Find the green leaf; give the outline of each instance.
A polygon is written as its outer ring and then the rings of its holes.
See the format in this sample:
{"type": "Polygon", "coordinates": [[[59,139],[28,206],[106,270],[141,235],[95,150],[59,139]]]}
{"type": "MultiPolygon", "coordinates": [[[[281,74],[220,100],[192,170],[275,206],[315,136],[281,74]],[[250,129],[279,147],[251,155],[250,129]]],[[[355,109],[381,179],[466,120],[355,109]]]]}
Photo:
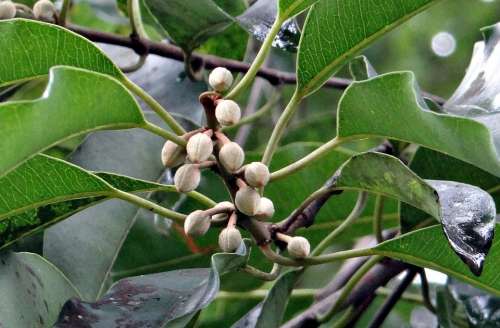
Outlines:
{"type": "Polygon", "coordinates": [[[0,288],[2,292],[0,296],[0,311],[1,323],[3,327],[52,327],[63,304],[71,297],[78,297],[79,293],[65,276],[53,265],[38,255],[30,253],[13,253],[9,252],[0,255],[0,288]]]}
{"type": "Polygon", "coordinates": [[[232,328],[268,328],[279,327],[283,319],[290,295],[297,281],[302,276],[303,270],[292,270],[282,275],[274,284],[263,301],[256,306],[248,313],[232,326],[232,328]]]}
{"type": "Polygon", "coordinates": [[[211,0],[199,0],[195,2],[188,2],[181,0],[143,0],[158,22],[165,30],[174,42],[187,52],[189,52],[196,48],[211,36],[221,32],[226,28],[233,23],[233,18],[225,12],[211,0]]]}
{"type": "MultiPolygon", "coordinates": [[[[45,231],[44,242],[44,256],[60,268],[82,292],[83,300],[94,301],[103,295],[112,281],[110,277],[112,268],[123,244],[138,215],[138,206],[119,200],[110,200],[80,212],[45,231]]],[[[157,136],[140,129],[133,129],[121,131],[100,131],[90,134],[68,160],[88,170],[112,172],[151,181],[157,181],[164,171],[159,156],[164,140],[157,136]]],[[[160,120],[152,114],[147,114],[147,119],[160,126],[160,120]]],[[[173,198],[178,199],[176,194],[173,198]]]]}
{"type": "Polygon", "coordinates": [[[102,299],[95,303],[86,303],[76,299],[72,299],[66,303],[61,313],[60,318],[54,327],[66,327],[83,322],[90,328],[100,328],[111,327],[117,322],[125,326],[170,327],[172,320],[193,316],[201,309],[205,307],[215,298],[220,286],[220,276],[240,268],[247,262],[250,242],[246,240],[235,253],[220,253],[213,255],[211,268],[203,269],[188,269],[172,271],[123,279],[114,285],[102,299]]]}
{"type": "Polygon", "coordinates": [[[491,133],[485,125],[471,119],[438,113],[427,110],[417,91],[414,75],[409,72],[398,72],[383,75],[365,81],[355,82],[345,92],[339,104],[338,117],[338,138],[362,138],[372,136],[381,136],[405,141],[422,145],[457,158],[481,168],[486,171],[500,177],[500,164],[491,133]]]}
{"type": "Polygon", "coordinates": [[[459,256],[471,269],[474,274],[480,275],[485,258],[490,248],[493,237],[496,212],[495,204],[489,194],[477,187],[450,181],[429,180],[425,181],[420,178],[395,157],[379,153],[364,153],[354,156],[343,165],[336,174],[336,179],[331,186],[335,188],[364,190],[395,198],[413,206],[425,212],[440,221],[451,246],[459,256]]]}
{"type": "MultiPolygon", "coordinates": [[[[500,257],[500,241],[498,238],[494,239],[491,249],[485,263],[481,276],[476,276],[471,273],[465,264],[458,259],[453,253],[452,249],[447,244],[448,242],[440,227],[434,226],[415,231],[385,242],[372,249],[377,254],[393,258],[419,266],[434,269],[497,295],[500,295],[500,282],[498,279],[498,270],[496,264],[500,257]]],[[[495,226],[498,230],[499,225],[495,226]]]]}
{"type": "Polygon", "coordinates": [[[370,1],[348,0],[323,0],[315,4],[310,10],[304,27],[300,44],[297,65],[297,76],[298,80],[297,91],[300,95],[305,96],[317,90],[334,73],[357,53],[375,40],[433,4],[437,0],[378,0],[370,1]]]}
{"type": "Polygon", "coordinates": [[[0,86],[47,75],[51,67],[59,65],[64,65],[77,67],[111,75],[117,78],[121,78],[122,74],[109,58],[97,47],[93,43],[74,33],[58,26],[37,21],[21,19],[0,21],[0,49],[9,49],[0,53],[0,61],[2,65],[0,69],[0,86]]]}
{"type": "Polygon", "coordinates": [[[297,15],[311,6],[319,0],[279,0],[278,2],[279,14],[282,19],[287,19],[297,15]]]}
{"type": "Polygon", "coordinates": [[[0,104],[0,153],[4,154],[0,158],[0,176],[4,175],[34,155],[60,142],[75,136],[101,129],[122,129],[142,126],[146,123],[137,103],[131,94],[120,84],[115,80],[105,75],[79,69],[66,67],[56,67],[51,69],[48,86],[43,97],[39,99],[31,101],[9,102],[0,104]]]}

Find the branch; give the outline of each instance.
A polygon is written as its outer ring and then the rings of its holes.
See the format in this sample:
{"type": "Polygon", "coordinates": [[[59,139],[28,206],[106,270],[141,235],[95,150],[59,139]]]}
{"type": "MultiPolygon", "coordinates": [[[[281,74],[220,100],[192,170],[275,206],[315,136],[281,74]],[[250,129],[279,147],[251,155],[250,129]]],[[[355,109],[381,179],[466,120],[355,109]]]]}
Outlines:
{"type": "MultiPolygon", "coordinates": [[[[179,47],[169,44],[161,42],[155,42],[148,40],[142,40],[138,42],[129,37],[90,29],[74,25],[67,27],[74,32],[83,36],[92,41],[120,46],[130,48],[139,54],[143,54],[147,48],[147,53],[154,54],[163,57],[172,59],[184,62],[184,55],[182,51],[179,47]]],[[[192,52],[192,63],[193,69],[199,69],[203,67],[210,69],[217,67],[225,67],[233,72],[246,73],[250,67],[250,64],[235,60],[210,55],[206,55],[192,52]]],[[[256,75],[265,79],[273,85],[288,84],[296,84],[297,80],[295,73],[286,72],[270,68],[260,68],[256,75]]],[[[325,83],[326,87],[341,89],[347,88],[352,82],[351,80],[342,78],[332,78],[325,83]]],[[[423,92],[423,95],[433,100],[439,104],[443,104],[445,100],[438,96],[423,92]]]]}

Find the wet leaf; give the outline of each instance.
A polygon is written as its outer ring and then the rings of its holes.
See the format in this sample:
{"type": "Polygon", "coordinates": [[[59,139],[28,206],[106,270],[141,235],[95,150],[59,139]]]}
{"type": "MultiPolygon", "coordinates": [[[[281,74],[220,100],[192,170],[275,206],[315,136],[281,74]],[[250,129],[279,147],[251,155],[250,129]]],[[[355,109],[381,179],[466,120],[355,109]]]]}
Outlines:
{"type": "Polygon", "coordinates": [[[490,248],[494,233],[496,210],[495,203],[489,194],[479,188],[473,186],[455,182],[434,180],[422,180],[395,157],[379,153],[365,153],[351,157],[339,170],[334,186],[341,188],[364,190],[395,198],[421,210],[432,216],[440,222],[452,248],[469,267],[474,274],[480,276],[485,258],[490,248]]]}
{"type": "Polygon", "coordinates": [[[64,140],[96,130],[105,129],[122,129],[142,126],[146,123],[137,103],[130,93],[120,84],[115,80],[105,75],[79,69],[67,67],[56,67],[51,70],[48,86],[43,97],[33,101],[8,102],[0,104],[0,153],[4,154],[0,158],[0,177],[36,154],[64,140]],[[94,96],[89,98],[90,94],[94,96]]]}
{"type": "MultiPolygon", "coordinates": [[[[278,11],[278,7],[277,0],[258,0],[241,15],[236,18],[242,27],[243,27],[259,41],[263,41],[269,32],[276,18],[278,11]]],[[[272,45],[277,48],[289,51],[296,51],[300,37],[299,28],[294,19],[287,20],[285,19],[293,16],[281,16],[282,19],[286,20],[274,40],[272,45]]]]}
{"type": "Polygon", "coordinates": [[[341,67],[357,53],[375,40],[436,2],[435,0],[393,0],[389,1],[383,0],[369,1],[347,0],[318,1],[310,10],[302,34],[297,63],[297,75],[298,79],[297,92],[304,97],[317,90],[324,83],[341,67]]]}
{"type": "Polygon", "coordinates": [[[427,110],[416,86],[414,75],[409,72],[400,72],[382,75],[365,81],[355,82],[346,90],[339,104],[337,129],[339,138],[365,138],[371,136],[380,136],[415,143],[444,153],[474,165],[496,176],[500,176],[500,164],[497,151],[492,138],[494,134],[483,124],[471,119],[438,113],[427,110]]]}
{"type": "Polygon", "coordinates": [[[78,297],[79,293],[65,276],[54,266],[39,255],[30,253],[18,253],[4,252],[0,257],[0,288],[2,292],[0,296],[0,314],[2,327],[52,327],[63,304],[71,297],[78,297]]]}
{"type": "Polygon", "coordinates": [[[0,21],[0,49],[9,49],[9,51],[0,51],[0,61],[2,65],[0,72],[0,86],[38,77],[48,74],[51,67],[59,65],[65,65],[77,67],[111,75],[117,78],[122,78],[122,73],[93,43],[78,35],[56,25],[31,20],[19,19],[0,21]]]}
{"type": "Polygon", "coordinates": [[[302,276],[303,270],[292,270],[284,274],[277,280],[269,291],[264,300],[256,306],[242,318],[231,327],[233,328],[268,328],[279,327],[283,319],[290,295],[297,281],[302,276]]]}
{"type": "Polygon", "coordinates": [[[63,328],[86,324],[85,327],[94,328],[105,328],[114,326],[118,323],[125,326],[135,326],[168,327],[172,320],[196,315],[197,311],[205,307],[215,298],[220,286],[220,276],[238,269],[246,263],[249,250],[249,241],[245,241],[235,254],[221,253],[213,255],[211,268],[203,269],[185,269],[123,279],[113,285],[104,297],[95,303],[88,303],[75,299],[68,301],[64,306],[55,327],[63,328]]]}

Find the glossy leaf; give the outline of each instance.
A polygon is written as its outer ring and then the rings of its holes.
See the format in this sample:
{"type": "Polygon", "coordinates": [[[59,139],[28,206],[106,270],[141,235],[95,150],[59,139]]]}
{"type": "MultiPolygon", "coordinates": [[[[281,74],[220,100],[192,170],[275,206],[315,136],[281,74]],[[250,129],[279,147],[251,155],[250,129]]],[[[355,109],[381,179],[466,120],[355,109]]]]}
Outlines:
{"type": "Polygon", "coordinates": [[[143,0],[158,22],[165,30],[174,42],[188,52],[196,48],[209,37],[222,31],[234,22],[232,18],[211,0],[199,0],[195,2],[188,2],[181,0],[169,0],[165,1],[157,0],[143,0]]]}
{"type": "Polygon", "coordinates": [[[120,78],[122,73],[102,51],[91,42],[80,36],[59,26],[31,20],[18,19],[0,21],[0,49],[9,50],[0,52],[0,61],[2,65],[0,72],[0,86],[38,77],[48,74],[51,67],[59,65],[73,66],[98,72],[120,78]]]}
{"type": "MultiPolygon", "coordinates": [[[[80,212],[45,231],[44,242],[44,256],[60,268],[82,292],[83,299],[87,301],[94,301],[103,295],[111,282],[110,274],[119,251],[135,221],[138,213],[138,208],[130,203],[118,200],[110,200],[80,212]]],[[[90,134],[85,141],[72,155],[68,160],[88,170],[112,172],[151,181],[157,181],[164,170],[159,157],[164,140],[157,136],[139,129],[132,129],[124,131],[101,131],[90,134]]],[[[148,114],[147,119],[156,124],[161,125],[160,120],[153,115],[148,114]]]]}
{"type": "Polygon", "coordinates": [[[389,1],[383,0],[369,1],[347,0],[318,1],[310,10],[304,27],[300,45],[297,66],[298,85],[297,90],[300,95],[305,96],[315,91],[351,58],[357,53],[375,40],[433,4],[437,0],[393,0],[389,1]]]}
{"type": "Polygon", "coordinates": [[[344,94],[339,104],[338,117],[338,136],[342,138],[360,138],[370,136],[381,136],[416,143],[452,156],[479,167],[495,175],[500,177],[500,164],[495,146],[492,139],[492,134],[486,126],[472,119],[437,113],[427,110],[416,89],[414,75],[408,72],[399,72],[379,76],[368,80],[353,83],[344,94]]]}
{"type": "Polygon", "coordinates": [[[70,298],[79,296],[78,292],[70,282],[57,268],[40,256],[32,253],[15,253],[7,252],[0,255],[0,288],[2,292],[0,296],[0,308],[1,326],[6,327],[52,327],[63,304],[70,298]]]}
{"type": "Polygon", "coordinates": [[[115,284],[102,299],[95,303],[88,303],[75,299],[68,301],[63,308],[55,327],[64,328],[84,324],[90,328],[106,328],[118,323],[125,326],[136,326],[167,327],[175,319],[193,316],[199,310],[205,307],[215,298],[220,286],[220,276],[240,268],[246,263],[249,250],[249,243],[242,243],[236,254],[222,253],[213,255],[211,269],[188,269],[172,271],[123,279],[115,284]]]}
{"type": "MultiPolygon", "coordinates": [[[[237,20],[240,24],[243,27],[259,41],[263,41],[269,32],[276,19],[278,12],[278,7],[277,0],[258,0],[241,15],[237,17],[237,20]]],[[[272,45],[277,48],[289,51],[296,51],[300,37],[300,31],[294,19],[286,20],[289,18],[288,13],[280,13],[280,19],[284,22],[280,30],[273,41],[272,45]]]]}
{"type": "Polygon", "coordinates": [[[303,271],[301,270],[287,272],[280,277],[269,291],[264,300],[256,306],[242,318],[231,327],[233,328],[268,328],[279,327],[283,319],[290,295],[297,281],[302,275],[303,271]]]}
{"type": "Polygon", "coordinates": [[[471,269],[474,274],[479,275],[493,238],[496,213],[495,203],[489,194],[477,187],[449,181],[430,180],[424,181],[411,171],[399,160],[391,156],[379,153],[365,153],[354,156],[339,169],[334,186],[342,188],[366,190],[395,198],[420,209],[440,221],[451,246],[460,257],[471,269]]]}
{"type": "Polygon", "coordinates": [[[500,281],[497,279],[498,275],[498,271],[496,263],[500,257],[500,241],[498,238],[494,239],[493,243],[488,256],[486,260],[482,274],[479,276],[472,274],[467,266],[454,254],[452,249],[448,246],[448,242],[440,227],[434,226],[414,231],[385,242],[372,249],[374,253],[398,259],[415,265],[433,269],[444,273],[494,294],[500,295],[500,281]]]}
{"type": "Polygon", "coordinates": [[[144,118],[133,96],[120,84],[115,80],[105,75],[68,67],[56,67],[51,70],[48,86],[42,98],[32,101],[9,102],[0,104],[0,153],[4,154],[0,158],[0,176],[4,175],[37,153],[69,138],[95,130],[104,129],[121,129],[141,126],[145,124],[144,118]]]}

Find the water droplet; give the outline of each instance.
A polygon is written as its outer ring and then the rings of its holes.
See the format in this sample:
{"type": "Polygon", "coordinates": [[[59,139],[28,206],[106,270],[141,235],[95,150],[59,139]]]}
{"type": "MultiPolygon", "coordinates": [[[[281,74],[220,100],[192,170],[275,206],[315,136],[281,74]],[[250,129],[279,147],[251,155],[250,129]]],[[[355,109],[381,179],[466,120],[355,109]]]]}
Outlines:
{"type": "Polygon", "coordinates": [[[445,31],[443,31],[434,35],[431,42],[431,46],[432,50],[437,56],[442,57],[447,57],[454,53],[456,49],[456,40],[454,36],[450,33],[445,31]]]}

